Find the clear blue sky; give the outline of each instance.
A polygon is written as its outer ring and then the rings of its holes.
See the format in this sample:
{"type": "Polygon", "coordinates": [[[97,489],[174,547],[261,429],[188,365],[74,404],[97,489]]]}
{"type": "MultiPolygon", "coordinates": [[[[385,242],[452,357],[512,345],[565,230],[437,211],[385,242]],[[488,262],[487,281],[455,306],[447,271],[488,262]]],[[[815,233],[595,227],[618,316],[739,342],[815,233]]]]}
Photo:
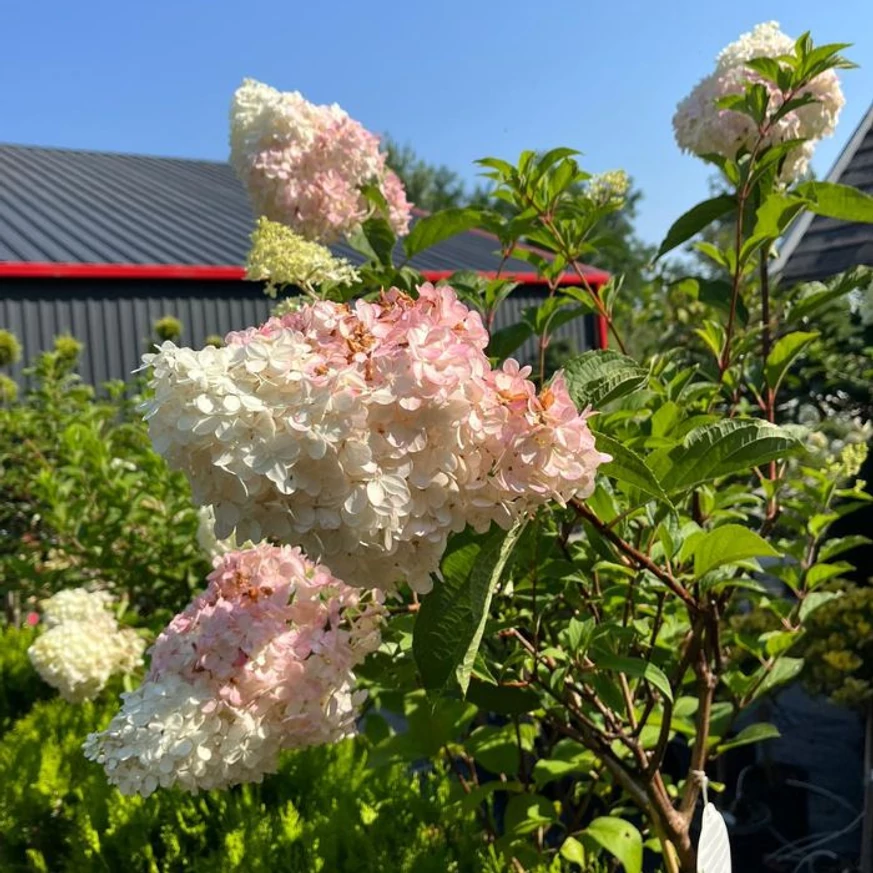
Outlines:
{"type": "Polygon", "coordinates": [[[791,36],[810,28],[816,42],[854,41],[850,54],[863,68],[843,74],[847,104],[836,136],[820,147],[813,165],[823,175],[873,99],[873,0],[735,0],[731,2],[659,0],[377,0],[373,2],[158,0],[140,3],[101,0],[9,2],[0,17],[0,141],[218,159],[227,155],[227,110],[231,94],[243,76],[252,76],[284,90],[298,89],[315,102],[337,102],[369,128],[408,143],[429,161],[447,164],[473,180],[472,160],[487,155],[514,158],[521,149],[569,145],[584,151],[587,169],[626,168],[645,194],[638,228],[643,237],[654,242],[684,209],[706,194],[707,169],[675,148],[670,122],[675,104],[710,69],[717,50],[760,21],[776,18],[791,36]]]}

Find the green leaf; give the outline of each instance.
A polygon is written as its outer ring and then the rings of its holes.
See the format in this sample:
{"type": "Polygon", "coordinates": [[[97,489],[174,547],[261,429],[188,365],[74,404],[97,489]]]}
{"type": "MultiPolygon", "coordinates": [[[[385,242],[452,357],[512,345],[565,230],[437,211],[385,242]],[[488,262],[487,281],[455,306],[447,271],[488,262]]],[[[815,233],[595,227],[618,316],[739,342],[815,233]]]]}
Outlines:
{"type": "Polygon", "coordinates": [[[359,228],[347,236],[347,241],[352,247],[369,259],[384,266],[393,266],[392,255],[396,240],[396,235],[388,222],[382,218],[370,218],[359,228]]]}
{"type": "Polygon", "coordinates": [[[809,615],[821,606],[836,597],[841,596],[834,592],[813,592],[806,595],[801,604],[799,612],[799,617],[801,622],[805,622],[809,615]]]}
{"type": "Polygon", "coordinates": [[[784,377],[792,364],[819,335],[819,332],[811,332],[795,331],[782,337],[774,344],[767,357],[765,368],[765,378],[769,387],[777,391],[784,377]]]}
{"type": "Polygon", "coordinates": [[[721,195],[702,202],[693,207],[676,221],[669,230],[656,255],[656,261],[669,251],[680,245],[698,233],[712,222],[734,209],[737,205],[734,197],[726,195],[721,195]]]}
{"type": "Polygon", "coordinates": [[[869,537],[862,535],[852,535],[844,537],[831,539],[825,542],[820,551],[819,556],[821,560],[826,561],[831,559],[845,552],[873,542],[869,537]]]}
{"type": "Polygon", "coordinates": [[[410,258],[431,247],[458,234],[465,232],[479,225],[482,217],[482,210],[466,207],[452,207],[440,211],[417,220],[411,229],[403,244],[406,255],[410,258]]]}
{"type": "Polygon", "coordinates": [[[560,854],[562,858],[581,867],[583,870],[586,869],[586,856],[584,848],[580,842],[570,835],[563,842],[560,849],[560,854]]]}
{"type": "Polygon", "coordinates": [[[789,682],[799,674],[803,667],[804,662],[802,658],[783,657],[776,661],[761,684],[755,696],[757,698],[789,682]]]}
{"type": "Polygon", "coordinates": [[[457,690],[466,695],[474,661],[482,638],[494,589],[524,528],[521,523],[507,532],[494,528],[488,534],[459,536],[449,546],[442,563],[443,580],[423,599],[416,619],[413,636],[413,652],[425,689],[442,693],[457,690]]]}
{"type": "Polygon", "coordinates": [[[644,459],[622,443],[602,433],[595,433],[595,448],[612,456],[612,460],[602,467],[601,471],[612,479],[632,485],[647,494],[660,500],[670,503],[669,498],[653,472],[646,464],[644,459]]]}
{"type": "Polygon", "coordinates": [[[777,727],[773,724],[763,722],[746,726],[736,737],[718,745],[716,752],[721,753],[736,748],[770,739],[779,738],[781,735],[777,727]]]}
{"type": "Polygon", "coordinates": [[[640,833],[631,823],[619,818],[608,816],[594,819],[585,830],[583,834],[592,839],[604,849],[618,859],[627,873],[642,873],[643,843],[640,833]]]}
{"type": "Polygon", "coordinates": [[[540,705],[538,696],[530,689],[512,686],[503,686],[481,680],[474,677],[471,681],[467,692],[466,699],[484,711],[506,715],[516,715],[525,714],[537,709],[540,705]]]}
{"type": "Polygon", "coordinates": [[[788,315],[789,321],[796,321],[810,316],[824,306],[841,297],[857,289],[868,286],[873,280],[873,268],[865,266],[857,266],[833,278],[824,285],[816,281],[800,287],[803,293],[799,294],[797,299],[790,308],[788,315]]]}
{"type": "Polygon", "coordinates": [[[752,236],[772,239],[776,239],[783,234],[787,227],[796,216],[803,209],[804,201],[796,196],[776,192],[769,195],[758,208],[756,214],[756,222],[752,236]]]}
{"type": "Polygon", "coordinates": [[[596,666],[607,670],[624,673],[635,678],[645,679],[662,692],[666,698],[672,701],[673,695],[669,680],[662,670],[655,665],[638,658],[620,656],[601,649],[594,649],[591,656],[596,666]]]}
{"type": "Polygon", "coordinates": [[[507,805],[504,820],[507,833],[515,835],[521,835],[531,833],[541,827],[547,827],[556,819],[556,815],[553,802],[540,795],[528,794],[522,794],[512,797],[507,805]]]}
{"type": "Polygon", "coordinates": [[[539,788],[548,783],[572,774],[588,773],[596,769],[597,759],[595,755],[572,740],[561,740],[554,748],[548,758],[541,758],[537,760],[532,773],[535,784],[539,788]]]}
{"type": "Polygon", "coordinates": [[[686,540],[680,558],[694,557],[694,574],[698,578],[722,566],[753,558],[780,555],[773,546],[752,530],[737,524],[726,524],[712,530],[694,535],[686,540]]]}
{"type": "Polygon", "coordinates": [[[487,355],[502,360],[509,356],[534,334],[530,324],[522,321],[503,328],[491,334],[490,340],[487,349],[487,355]]]}
{"type": "Polygon", "coordinates": [[[795,189],[796,193],[804,198],[808,209],[817,214],[844,221],[855,222],[873,223],[873,197],[854,187],[835,183],[810,181],[799,184],[795,189]]]}
{"type": "MultiPolygon", "coordinates": [[[[477,728],[464,743],[465,749],[484,768],[495,774],[503,773],[510,776],[518,772],[521,763],[520,752],[514,726],[510,724],[498,727],[488,725],[477,728]]],[[[529,746],[532,740],[530,729],[534,726],[525,724],[525,732],[522,736],[522,746],[529,746]]]]}
{"type": "Polygon", "coordinates": [[[599,409],[607,403],[641,388],[647,382],[648,372],[630,358],[610,350],[592,350],[572,359],[566,363],[563,369],[569,393],[576,404],[580,409],[590,406],[599,409]]]}
{"type": "Polygon", "coordinates": [[[779,426],[755,419],[731,419],[706,424],[694,429],[687,434],[682,444],[668,451],[652,454],[649,463],[667,493],[684,490],[729,474],[749,471],[754,467],[782,457],[799,446],[798,441],[779,426]]]}

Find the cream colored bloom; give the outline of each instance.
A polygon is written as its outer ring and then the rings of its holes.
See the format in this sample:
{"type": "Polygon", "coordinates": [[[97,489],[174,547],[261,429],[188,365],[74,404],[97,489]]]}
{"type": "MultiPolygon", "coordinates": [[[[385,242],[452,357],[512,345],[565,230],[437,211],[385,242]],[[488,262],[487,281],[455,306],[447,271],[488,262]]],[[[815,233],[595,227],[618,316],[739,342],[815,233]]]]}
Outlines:
{"type": "Polygon", "coordinates": [[[251,237],[252,245],[246,264],[246,277],[251,280],[261,280],[267,282],[265,290],[269,296],[275,297],[278,288],[286,285],[295,286],[311,293],[319,286],[326,283],[350,285],[360,280],[358,274],[349,262],[333,256],[328,248],[305,239],[283,224],[261,217],[251,237]]]}

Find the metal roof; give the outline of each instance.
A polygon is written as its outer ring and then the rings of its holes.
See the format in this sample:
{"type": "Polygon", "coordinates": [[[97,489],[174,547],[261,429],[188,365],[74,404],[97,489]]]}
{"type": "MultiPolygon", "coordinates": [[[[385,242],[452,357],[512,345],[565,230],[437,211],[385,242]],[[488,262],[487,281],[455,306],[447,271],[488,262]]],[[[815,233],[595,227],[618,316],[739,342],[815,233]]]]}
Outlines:
{"type": "MultiPolygon", "coordinates": [[[[779,275],[784,282],[790,283],[827,278],[858,264],[873,265],[873,225],[838,221],[806,212],[796,224],[786,238],[779,257],[773,267],[773,272],[779,275]]],[[[853,186],[869,194],[873,194],[873,104],[826,178],[827,181],[853,186]]]]}
{"type": "MultiPolygon", "coordinates": [[[[80,265],[163,267],[240,267],[245,260],[254,219],[243,187],[227,163],[208,161],[0,144],[0,267],[6,275],[49,275],[51,265],[64,265],[67,273],[57,270],[53,275],[85,275],[80,265]]],[[[497,239],[473,230],[434,246],[413,259],[412,265],[423,271],[435,273],[466,269],[481,272],[494,272],[501,266],[497,239]]],[[[520,274],[533,281],[528,262],[510,257],[503,266],[503,274],[520,274]]],[[[335,252],[358,264],[364,259],[358,253],[342,244],[333,246],[335,252]]],[[[604,272],[585,267],[590,280],[599,284],[607,278],[604,272]]],[[[220,278],[236,275],[225,269],[220,278]]]]}

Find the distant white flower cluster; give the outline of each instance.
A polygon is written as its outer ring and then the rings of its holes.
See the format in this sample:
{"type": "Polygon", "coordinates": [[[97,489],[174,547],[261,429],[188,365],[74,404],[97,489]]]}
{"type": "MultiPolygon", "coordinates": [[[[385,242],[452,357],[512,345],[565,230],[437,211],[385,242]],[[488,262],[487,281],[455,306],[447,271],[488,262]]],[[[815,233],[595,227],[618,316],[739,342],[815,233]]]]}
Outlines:
{"type": "Polygon", "coordinates": [[[176,785],[190,791],[220,788],[242,782],[259,781],[275,768],[281,750],[336,741],[352,733],[363,693],[352,693],[355,667],[380,644],[381,599],[348,586],[305,558],[299,549],[264,545],[219,558],[206,591],[170,623],[151,649],[151,667],[145,682],[133,692],[123,695],[124,706],[105,731],[90,735],[84,746],[86,756],[104,765],[110,781],[124,793],[148,795],[158,787],[176,785]]]}
{"type": "MultiPolygon", "coordinates": [[[[794,40],[782,33],[777,22],[772,21],[760,24],[724,49],[718,56],[715,71],[703,79],[679,105],[673,119],[676,142],[683,150],[699,155],[715,154],[734,159],[741,149],[752,150],[759,134],[756,124],[742,112],[717,108],[716,101],[725,96],[742,94],[748,82],[765,84],[770,96],[770,107],[775,110],[783,104],[785,97],[778,88],[745,64],[753,58],[774,58],[794,52],[794,40]]],[[[796,138],[806,140],[789,154],[782,172],[782,181],[791,181],[805,173],[817,140],[832,135],[845,100],[835,70],[828,70],[813,79],[799,94],[815,97],[813,102],[795,109],[773,124],[762,140],[764,147],[796,138]]]]}
{"type": "Polygon", "coordinates": [[[560,373],[541,394],[514,360],[493,371],[485,353],[488,337],[479,316],[460,303],[451,287],[423,285],[416,300],[394,289],[377,302],[357,301],[354,307],[320,301],[229,338],[226,347],[196,351],[165,343],[156,355],[149,355],[154,393],[145,406],[154,448],[189,477],[196,503],[214,505],[217,536],[257,541],[270,538],[302,547],[351,585],[392,590],[403,580],[422,593],[428,590],[450,533],[469,525],[483,532],[493,521],[506,529],[520,516],[553,499],[563,502],[592,493],[596,468],[609,457],[597,451],[584,414],[576,410],[560,373]]]}
{"type": "Polygon", "coordinates": [[[587,192],[589,197],[597,203],[618,207],[625,201],[630,188],[630,180],[625,170],[613,170],[594,175],[587,181],[587,192]]]}
{"type": "Polygon", "coordinates": [[[68,701],[79,702],[96,697],[114,673],[131,673],[141,664],[145,643],[133,629],[121,629],[110,611],[112,599],[105,591],[91,592],[80,588],[61,591],[43,602],[43,619],[47,628],[28,649],[31,662],[41,677],[68,701]]]}

